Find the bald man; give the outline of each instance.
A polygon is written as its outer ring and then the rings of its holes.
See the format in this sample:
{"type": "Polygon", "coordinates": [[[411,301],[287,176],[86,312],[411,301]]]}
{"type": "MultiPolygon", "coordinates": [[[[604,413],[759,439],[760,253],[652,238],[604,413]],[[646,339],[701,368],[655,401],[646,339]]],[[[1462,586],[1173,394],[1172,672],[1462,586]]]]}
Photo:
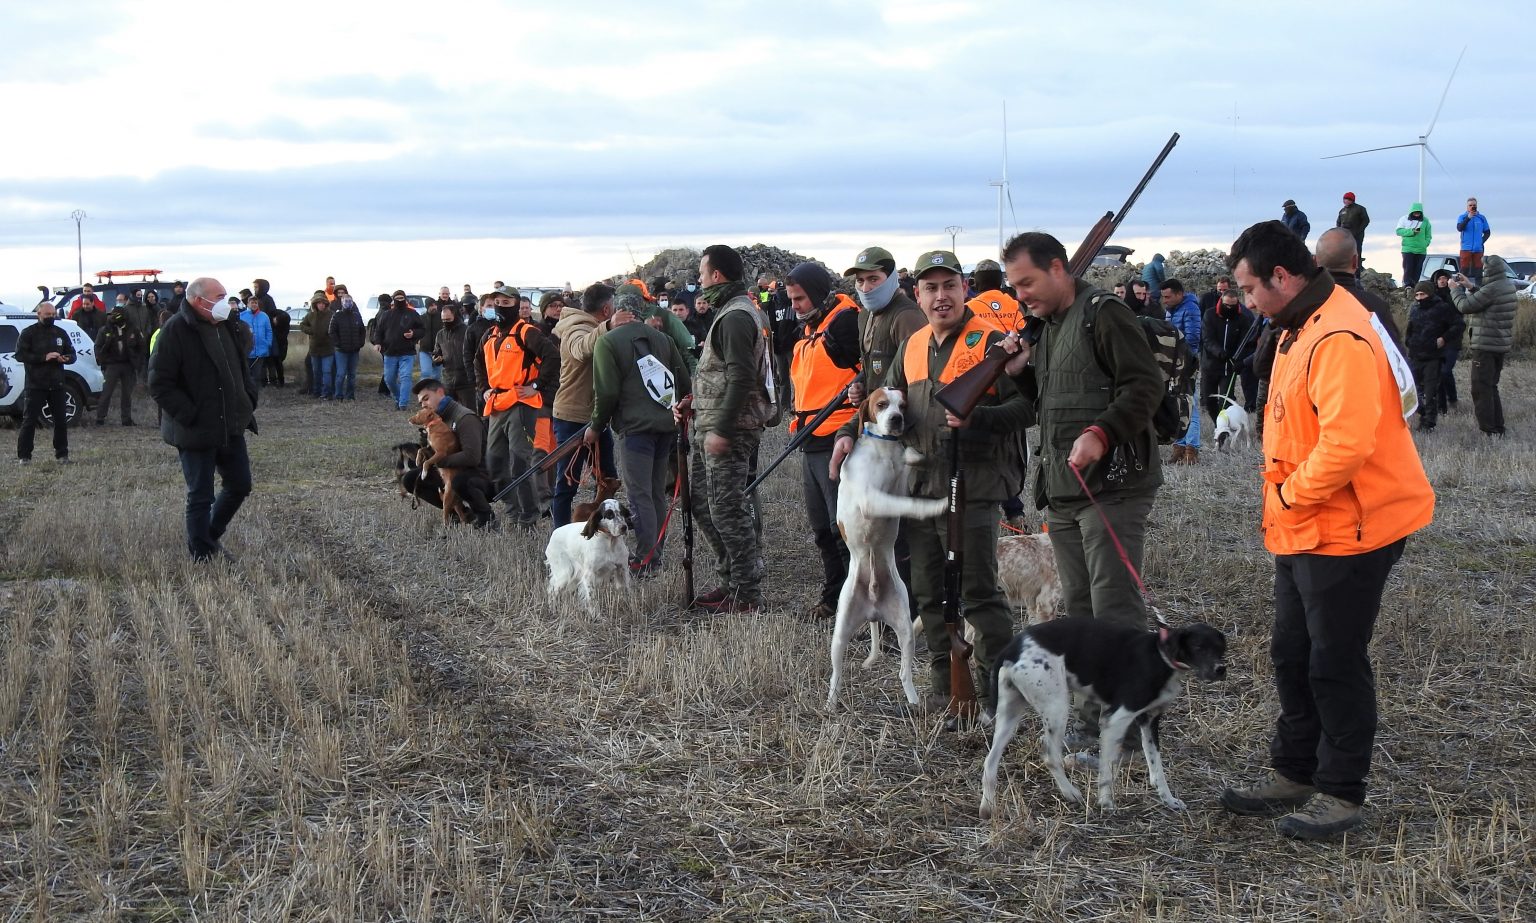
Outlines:
{"type": "Polygon", "coordinates": [[[1328,270],[1337,285],[1349,292],[1366,308],[1378,317],[1400,352],[1404,352],[1400,333],[1389,306],[1380,296],[1361,287],[1357,277],[1360,265],[1358,249],[1353,235],[1348,229],[1337,227],[1325,231],[1317,240],[1315,256],[1318,265],[1328,270]]]}
{"type": "Polygon", "coordinates": [[[162,411],[161,437],[178,450],[187,490],[185,518],[188,551],[195,561],[208,561],[216,555],[228,556],[219,541],[252,487],[252,476],[244,432],[257,430],[254,414],[258,393],[246,359],[251,346],[250,330],[233,319],[225,288],[218,280],[204,277],[194,280],[186,289],[184,305],[164,324],[149,362],[148,389],[162,411]],[[222,480],[220,492],[214,497],[215,472],[222,480]]]}

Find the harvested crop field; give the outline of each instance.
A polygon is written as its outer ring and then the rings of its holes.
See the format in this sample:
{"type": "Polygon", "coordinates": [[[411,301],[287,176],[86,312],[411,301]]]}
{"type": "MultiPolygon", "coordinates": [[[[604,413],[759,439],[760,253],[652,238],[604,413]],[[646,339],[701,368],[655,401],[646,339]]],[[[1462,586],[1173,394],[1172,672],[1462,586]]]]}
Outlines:
{"type": "Polygon", "coordinates": [[[436,510],[411,510],[392,486],[388,448],[412,431],[371,386],[355,405],[314,404],[290,391],[267,392],[251,444],[257,487],[226,539],[237,560],[195,567],[182,552],[182,481],[174,453],[150,427],[75,429],[72,467],[5,465],[0,583],[0,919],[23,920],[823,920],[1519,920],[1536,914],[1536,536],[1535,365],[1518,361],[1504,373],[1513,437],[1489,446],[1475,432],[1468,400],[1420,445],[1440,499],[1435,523],[1414,538],[1389,584],[1375,646],[1382,715],[1366,829],[1338,844],[1282,842],[1269,821],[1227,817],[1214,802],[1220,787],[1262,765],[1275,706],[1267,655],[1271,565],[1256,535],[1257,457],[1204,454],[1198,468],[1171,470],[1155,510],[1146,575],[1157,606],[1172,621],[1207,620],[1229,634],[1229,679],[1191,686],[1163,724],[1170,784],[1190,809],[1178,816],[1160,806],[1138,758],[1121,770],[1120,809],[1107,813],[1062,802],[1038,756],[1032,717],[1005,759],[997,822],[976,817],[985,733],[941,734],[937,715],[907,715],[891,657],[872,673],[853,669],[840,712],[824,714],[829,627],[802,620],[819,565],[805,531],[795,468],[775,473],[764,493],[769,608],[758,616],[708,617],[683,612],[677,559],[627,598],[606,598],[597,616],[544,605],[541,537],[444,532],[436,510]]]}

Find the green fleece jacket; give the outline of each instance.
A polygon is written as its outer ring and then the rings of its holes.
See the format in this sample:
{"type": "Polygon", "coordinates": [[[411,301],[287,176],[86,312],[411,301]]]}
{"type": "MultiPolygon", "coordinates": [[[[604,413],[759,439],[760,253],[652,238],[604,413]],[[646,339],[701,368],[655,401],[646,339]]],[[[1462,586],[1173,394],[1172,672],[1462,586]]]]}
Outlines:
{"type": "MultiPolygon", "coordinates": [[[[1402,239],[1401,248],[1402,253],[1419,254],[1426,254],[1432,239],[1432,227],[1427,215],[1420,220],[1412,220],[1406,214],[1397,224],[1396,233],[1402,239]]],[[[1422,203],[1415,202],[1411,205],[1408,214],[1423,213],[1422,203]]]]}
{"type": "Polygon", "coordinates": [[[671,338],[643,322],[637,321],[617,328],[598,337],[592,351],[592,377],[593,393],[590,422],[595,431],[610,426],[620,435],[674,432],[676,428],[671,409],[655,400],[647,389],[636,362],[648,350],[673,376],[675,397],[680,398],[691,391],[691,378],[683,355],[671,338]]]}

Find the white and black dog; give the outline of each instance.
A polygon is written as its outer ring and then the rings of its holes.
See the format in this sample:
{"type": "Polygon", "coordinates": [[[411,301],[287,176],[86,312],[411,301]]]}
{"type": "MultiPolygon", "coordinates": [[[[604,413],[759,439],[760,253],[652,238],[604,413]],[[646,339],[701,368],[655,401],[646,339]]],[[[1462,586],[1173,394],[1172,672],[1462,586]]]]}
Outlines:
{"type": "Polygon", "coordinates": [[[546,547],[546,561],[549,571],[548,593],[552,601],[573,584],[577,586],[581,603],[590,608],[597,585],[607,584],[621,590],[629,588],[629,551],[625,536],[633,529],[629,510],[618,500],[606,499],[595,508],[586,522],[572,522],[553,531],[546,547]]]}
{"type": "MultiPolygon", "coordinates": [[[[913,677],[914,641],[906,586],[896,568],[894,547],[900,517],[929,518],[942,514],[948,508],[948,500],[907,497],[902,492],[906,478],[905,451],[899,439],[905,428],[905,396],[896,389],[874,389],[860,406],[857,417],[862,433],[840,471],[836,521],[850,553],[849,569],[839,599],[831,648],[832,673],[826,707],[835,707],[843,675],[843,659],[852,634],[867,623],[885,623],[896,633],[901,654],[900,679],[909,704],[919,704],[913,677]]],[[[872,627],[871,653],[864,666],[869,667],[881,658],[877,631],[872,627]]]]}
{"type": "Polygon", "coordinates": [[[1240,443],[1245,446],[1251,445],[1254,439],[1254,429],[1251,415],[1237,402],[1225,395],[1217,394],[1216,397],[1227,402],[1229,406],[1222,409],[1217,416],[1214,425],[1214,438],[1219,452],[1230,446],[1235,447],[1240,443]]]}
{"type": "Polygon", "coordinates": [[[1061,795],[1074,802],[1083,802],[1082,792],[1067,779],[1063,766],[1064,740],[1074,692],[1101,706],[1098,803],[1102,809],[1113,809],[1113,778],[1125,734],[1134,723],[1139,729],[1149,775],[1164,805],[1176,811],[1186,807],[1169,789],[1159,750],[1159,725],[1162,712],[1180,693],[1187,672],[1211,681],[1225,676],[1226,636],[1205,622],[1152,632],[1133,626],[1084,617],[1072,617],[1030,626],[1001,652],[998,670],[998,704],[992,743],[984,765],[980,815],[989,819],[995,811],[997,774],[1003,753],[1025,713],[1026,702],[1042,717],[1046,761],[1061,795]]]}

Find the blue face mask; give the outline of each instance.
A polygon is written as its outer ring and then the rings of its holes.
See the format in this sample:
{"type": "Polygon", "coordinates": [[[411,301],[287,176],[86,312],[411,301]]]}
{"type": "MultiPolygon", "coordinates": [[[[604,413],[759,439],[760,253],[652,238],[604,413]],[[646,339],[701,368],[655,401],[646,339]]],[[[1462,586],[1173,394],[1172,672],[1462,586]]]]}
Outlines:
{"type": "Polygon", "coordinates": [[[489,320],[494,322],[496,319],[496,312],[494,307],[488,307],[481,310],[481,315],[484,319],[489,320]]]}
{"type": "Polygon", "coordinates": [[[891,273],[879,286],[867,293],[859,290],[858,297],[861,305],[870,312],[877,313],[887,307],[899,285],[899,278],[891,273]]]}
{"type": "Polygon", "coordinates": [[[687,290],[691,293],[697,291],[697,286],[691,283],[686,285],[687,290]]]}

